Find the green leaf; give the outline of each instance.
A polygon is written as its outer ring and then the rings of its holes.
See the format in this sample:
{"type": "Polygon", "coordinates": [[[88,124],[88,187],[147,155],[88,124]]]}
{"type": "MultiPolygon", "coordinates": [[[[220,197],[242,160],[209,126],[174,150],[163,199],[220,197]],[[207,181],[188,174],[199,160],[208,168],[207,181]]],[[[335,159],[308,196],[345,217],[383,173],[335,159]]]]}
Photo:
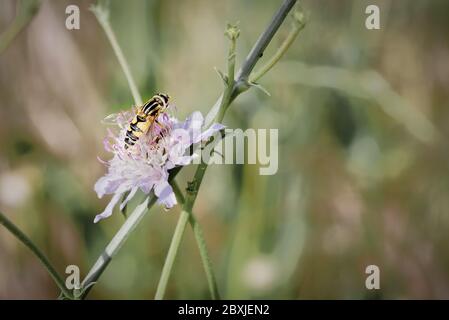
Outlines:
{"type": "Polygon", "coordinates": [[[228,83],[228,77],[220,70],[216,67],[214,67],[214,69],[219,76],[223,82],[226,87],[228,83]]]}
{"type": "Polygon", "coordinates": [[[258,89],[264,93],[268,96],[271,96],[271,94],[261,85],[257,83],[253,82],[249,82],[249,85],[252,87],[256,87],[254,88],[258,89]]]}

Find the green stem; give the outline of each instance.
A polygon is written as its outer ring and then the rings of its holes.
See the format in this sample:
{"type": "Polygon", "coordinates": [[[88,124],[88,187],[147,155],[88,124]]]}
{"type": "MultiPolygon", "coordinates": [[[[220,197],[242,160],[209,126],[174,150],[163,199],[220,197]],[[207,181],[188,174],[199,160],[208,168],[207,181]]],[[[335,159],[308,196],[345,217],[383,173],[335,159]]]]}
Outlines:
{"type": "Polygon", "coordinates": [[[185,228],[189,218],[189,213],[183,210],[180,215],[170,246],[163,268],[155,296],[155,300],[162,300],[165,293],[169,277],[180,245],[185,228]]]}
{"type": "Polygon", "coordinates": [[[41,262],[62,292],[63,292],[65,296],[71,299],[73,298],[72,293],[67,289],[63,280],[59,275],[55,269],[46,257],[28,237],[16,226],[2,213],[0,211],[0,223],[28,248],[30,249],[41,262]]]}
{"type": "MultiPolygon", "coordinates": [[[[201,184],[207,167],[206,163],[202,161],[198,166],[192,182],[189,182],[187,190],[187,195],[183,204],[183,208],[178,221],[163,268],[155,297],[156,300],[163,299],[168,281],[181,241],[185,228],[192,211],[201,184]]],[[[229,25],[226,33],[230,39],[230,45],[228,55],[228,73],[227,84],[220,107],[220,112],[217,118],[220,122],[222,120],[230,102],[232,91],[234,87],[235,52],[236,40],[239,34],[239,31],[236,26],[229,25]]],[[[202,238],[202,233],[200,235],[202,238]]]]}
{"type": "Polygon", "coordinates": [[[229,106],[235,82],[234,78],[235,68],[236,45],[236,41],[239,35],[239,32],[236,26],[228,26],[227,34],[230,39],[230,44],[228,52],[228,65],[227,84],[220,106],[220,111],[216,118],[216,122],[220,123],[223,119],[228,106],[229,106]]]}
{"type": "Polygon", "coordinates": [[[294,20],[292,28],[286,39],[283,42],[274,55],[270,58],[266,64],[261,67],[258,71],[252,73],[249,78],[249,83],[254,83],[267,73],[282,57],[287,51],[296,38],[300,32],[305,26],[305,17],[303,13],[299,10],[294,13],[294,20]]]}
{"type": "MultiPolygon", "coordinates": [[[[187,190],[187,195],[184,202],[182,211],[178,220],[177,226],[175,230],[165,262],[163,268],[156,292],[155,299],[160,301],[164,297],[167,285],[181,241],[185,228],[190,216],[192,216],[191,212],[195,201],[207,167],[206,163],[202,162],[198,165],[193,181],[189,183],[187,190]]],[[[211,292],[216,292],[216,284],[215,287],[211,292]]],[[[219,296],[214,293],[213,296],[219,296]]],[[[202,232],[200,236],[202,237],[202,232]]]]}
{"type": "MultiPolygon", "coordinates": [[[[122,208],[124,209],[120,210],[122,214],[126,221],[127,216],[127,212],[128,204],[127,204],[122,208]]],[[[121,198],[120,203],[124,203],[123,202],[129,195],[131,191],[126,191],[128,192],[125,192],[121,198]]]]}
{"type": "Polygon", "coordinates": [[[203,266],[206,276],[209,288],[210,293],[213,300],[220,300],[220,296],[217,284],[215,275],[213,271],[212,264],[207,248],[206,241],[205,241],[202,229],[200,225],[197,221],[193,213],[190,213],[189,218],[189,222],[193,230],[194,236],[196,240],[203,266]]]}
{"type": "Polygon", "coordinates": [[[142,99],[133,78],[128,64],[125,58],[121,48],[117,41],[116,37],[113,31],[109,21],[109,10],[106,5],[102,5],[99,3],[96,5],[91,6],[91,10],[104,30],[111,45],[115,54],[124,73],[126,78],[133,97],[134,101],[136,105],[142,105],[142,99]]]}
{"type": "MultiPolygon", "coordinates": [[[[201,226],[196,219],[193,212],[189,212],[189,222],[192,228],[194,235],[199,251],[201,259],[206,276],[209,288],[210,293],[213,300],[219,300],[220,298],[215,276],[213,270],[211,261],[210,256],[208,252],[206,243],[201,226]]],[[[184,204],[185,200],[184,195],[175,180],[172,185],[174,192],[180,204],[184,204]]]]}
{"type": "Polygon", "coordinates": [[[80,297],[80,299],[84,299],[87,295],[93,286],[102,274],[112,259],[114,257],[144,216],[154,204],[157,199],[154,195],[152,195],[138,206],[135,209],[129,216],[119,230],[112,239],[89,272],[83,281],[81,286],[82,290],[80,297]]]}
{"type": "MultiPolygon", "coordinates": [[[[174,233],[172,239],[162,271],[155,296],[155,300],[162,300],[165,294],[167,285],[182,238],[184,232],[188,221],[193,217],[192,210],[198,191],[207,166],[202,162],[197,169],[195,174],[194,181],[190,185],[190,189],[187,190],[187,196],[185,199],[182,195],[183,203],[183,209],[181,213],[174,233]]],[[[211,291],[213,298],[219,298],[217,287],[215,283],[215,279],[211,270],[210,263],[207,253],[208,269],[212,275],[213,287],[211,291]]],[[[207,252],[205,246],[199,243],[200,252],[207,252]]],[[[203,235],[198,233],[198,223],[197,226],[196,231],[201,238],[204,244],[204,240],[203,235]]],[[[178,195],[181,194],[180,189],[175,187],[174,190],[178,195]]],[[[173,182],[172,185],[176,185],[173,182]]],[[[211,275],[207,275],[208,278],[211,275]]]]}
{"type": "MultiPolygon", "coordinates": [[[[245,59],[235,78],[235,82],[232,94],[230,99],[231,103],[239,94],[249,89],[248,79],[250,74],[257,63],[262,56],[265,50],[273,38],[282,23],[295,4],[297,0],[284,0],[278,11],[273,16],[267,27],[261,34],[245,59]]],[[[205,122],[204,127],[209,127],[221,111],[220,107],[222,106],[223,95],[221,95],[205,117],[205,122]]],[[[218,118],[222,118],[219,115],[218,118]]]]}
{"type": "Polygon", "coordinates": [[[182,205],[184,204],[185,200],[185,198],[180,188],[178,183],[176,181],[172,181],[174,182],[171,185],[172,187],[178,202],[182,205]]]}
{"type": "Polygon", "coordinates": [[[0,54],[2,54],[8,47],[11,43],[18,35],[28,24],[37,13],[39,9],[40,5],[40,1],[36,0],[23,0],[18,3],[18,12],[12,23],[10,25],[0,36],[0,54]]]}
{"type": "Polygon", "coordinates": [[[271,21],[268,26],[260,36],[245,60],[237,75],[237,79],[242,81],[246,81],[259,59],[262,57],[265,50],[279,28],[285,19],[289,12],[295,4],[297,0],[284,0],[278,11],[274,15],[271,21]]]}

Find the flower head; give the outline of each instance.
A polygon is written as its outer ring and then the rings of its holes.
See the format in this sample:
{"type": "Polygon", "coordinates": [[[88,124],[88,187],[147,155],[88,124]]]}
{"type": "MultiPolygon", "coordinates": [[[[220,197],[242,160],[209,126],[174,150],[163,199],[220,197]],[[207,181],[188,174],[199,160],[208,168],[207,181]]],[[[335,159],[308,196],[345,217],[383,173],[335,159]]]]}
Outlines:
{"type": "Polygon", "coordinates": [[[124,194],[129,193],[120,205],[121,209],[131,200],[139,189],[147,195],[153,190],[158,202],[168,209],[173,207],[177,202],[173,191],[168,181],[169,170],[179,166],[184,166],[190,164],[196,155],[190,155],[188,151],[192,145],[207,140],[216,132],[224,128],[222,124],[214,124],[204,131],[202,129],[204,118],[200,112],[193,112],[183,123],[164,112],[157,119],[160,124],[153,123],[147,133],[141,136],[132,147],[125,146],[125,138],[128,125],[134,115],[132,112],[123,112],[105,118],[118,127],[118,133],[108,129],[108,134],[104,141],[104,148],[114,155],[109,161],[102,161],[108,167],[108,172],[97,181],[94,188],[99,198],[107,194],[113,194],[112,198],[103,212],[97,215],[94,220],[95,223],[111,215],[115,206],[119,203],[124,194]]]}

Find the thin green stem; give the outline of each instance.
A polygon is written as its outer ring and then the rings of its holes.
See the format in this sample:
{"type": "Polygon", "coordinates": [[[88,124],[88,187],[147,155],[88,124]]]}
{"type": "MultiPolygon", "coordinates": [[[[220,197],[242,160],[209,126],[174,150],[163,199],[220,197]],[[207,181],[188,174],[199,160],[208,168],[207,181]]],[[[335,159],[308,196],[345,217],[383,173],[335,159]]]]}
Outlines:
{"type": "Polygon", "coordinates": [[[180,188],[178,183],[175,181],[173,181],[173,183],[171,185],[173,189],[173,193],[174,192],[178,202],[182,205],[184,204],[185,200],[185,198],[180,188]]]}
{"type": "Polygon", "coordinates": [[[297,10],[293,15],[294,19],[293,24],[291,30],[286,38],[273,56],[269,59],[267,63],[260,68],[259,70],[252,73],[249,78],[249,83],[254,83],[267,73],[282,57],[287,51],[305,25],[306,20],[304,15],[301,10],[297,10]]]}
{"type": "MultiPolygon", "coordinates": [[[[125,219],[126,221],[127,216],[127,212],[128,204],[125,204],[125,205],[120,211],[125,219]]],[[[121,203],[123,203],[130,193],[132,191],[129,191],[125,192],[121,198],[120,204],[121,203]]]]}
{"type": "Polygon", "coordinates": [[[52,278],[63,293],[67,297],[71,299],[73,298],[72,293],[67,289],[63,280],[55,269],[46,257],[30,239],[16,226],[2,213],[0,211],[0,223],[27,247],[31,250],[40,261],[49,273],[52,278]]]}
{"type": "Polygon", "coordinates": [[[12,23],[9,26],[0,36],[0,55],[8,48],[11,43],[18,35],[29,23],[39,10],[40,6],[40,1],[36,0],[23,0],[18,3],[18,12],[12,23]]]}
{"type": "Polygon", "coordinates": [[[164,297],[167,285],[180,244],[186,226],[192,211],[193,206],[197,196],[199,188],[202,182],[208,164],[202,162],[198,165],[193,181],[189,183],[187,190],[187,195],[184,202],[182,211],[178,220],[177,226],[173,235],[170,246],[162,271],[155,297],[156,300],[160,300],[164,297]]]}
{"type": "Polygon", "coordinates": [[[162,300],[165,293],[169,277],[181,242],[183,234],[189,218],[189,213],[184,210],[181,213],[174,233],[172,239],[166,258],[162,271],[155,296],[155,300],[162,300]]]}
{"type": "Polygon", "coordinates": [[[191,211],[195,202],[202,182],[206,171],[208,166],[206,162],[201,162],[198,166],[195,172],[194,178],[193,178],[192,182],[188,183],[186,200],[184,204],[185,209],[191,211]]]}
{"type": "Polygon", "coordinates": [[[104,30],[111,45],[115,54],[124,73],[126,78],[133,97],[134,101],[136,105],[142,105],[142,99],[131,73],[129,66],[120,46],[118,43],[109,21],[109,9],[106,4],[100,4],[100,2],[96,5],[91,6],[91,10],[104,30]]]}
{"type": "Polygon", "coordinates": [[[220,300],[220,296],[215,275],[213,271],[212,264],[210,257],[208,253],[206,242],[204,236],[202,229],[200,225],[197,221],[192,211],[189,216],[189,222],[193,230],[194,236],[196,240],[203,266],[205,272],[212,300],[220,300]]]}
{"type": "Polygon", "coordinates": [[[235,70],[236,42],[239,35],[239,31],[237,26],[228,25],[228,29],[227,29],[226,33],[230,40],[230,45],[228,51],[228,68],[227,81],[227,85],[224,92],[220,107],[220,111],[217,116],[216,121],[220,123],[224,117],[226,111],[228,106],[229,106],[235,82],[234,77],[235,70]]]}
{"type": "Polygon", "coordinates": [[[284,0],[278,11],[274,15],[271,21],[268,26],[260,36],[256,42],[252,49],[246,58],[242,66],[237,75],[238,80],[246,81],[258,61],[263,55],[263,53],[288,14],[295,4],[297,0],[284,0]]]}
{"type": "Polygon", "coordinates": [[[82,282],[80,299],[84,299],[87,295],[93,286],[102,274],[112,259],[123,245],[129,236],[152,206],[153,206],[157,198],[153,195],[151,195],[141,204],[135,208],[133,212],[129,216],[119,230],[112,239],[82,282]]]}
{"type": "MultiPolygon", "coordinates": [[[[196,219],[193,212],[189,212],[189,222],[192,228],[194,235],[199,251],[201,259],[206,276],[209,288],[210,293],[213,300],[219,300],[220,298],[216,278],[213,271],[212,264],[209,253],[208,252],[206,243],[201,226],[196,219]]],[[[185,200],[184,195],[175,180],[172,185],[174,192],[180,204],[184,204],[185,200]]]]}
{"type": "MultiPolygon", "coordinates": [[[[183,205],[183,209],[180,215],[170,246],[163,268],[159,282],[155,298],[157,300],[163,299],[169,278],[181,241],[185,228],[192,211],[201,184],[204,177],[207,166],[205,162],[201,161],[197,168],[192,182],[188,182],[187,193],[183,205]]],[[[226,33],[230,40],[229,52],[228,53],[228,69],[227,84],[220,107],[220,112],[216,119],[220,121],[222,120],[230,102],[232,91],[234,87],[235,54],[236,42],[240,32],[236,26],[228,25],[226,33]]],[[[202,238],[202,232],[200,235],[202,238]]]]}
{"type": "MultiPolygon", "coordinates": [[[[288,14],[295,4],[297,0],[284,0],[278,11],[273,16],[267,27],[261,34],[245,59],[235,78],[235,82],[230,101],[231,102],[241,93],[249,89],[248,78],[250,74],[259,60],[263,55],[264,52],[288,14]]],[[[221,112],[221,103],[223,99],[223,95],[221,95],[213,106],[209,111],[205,119],[204,127],[209,127],[213,121],[217,119],[217,115],[221,112]]]]}

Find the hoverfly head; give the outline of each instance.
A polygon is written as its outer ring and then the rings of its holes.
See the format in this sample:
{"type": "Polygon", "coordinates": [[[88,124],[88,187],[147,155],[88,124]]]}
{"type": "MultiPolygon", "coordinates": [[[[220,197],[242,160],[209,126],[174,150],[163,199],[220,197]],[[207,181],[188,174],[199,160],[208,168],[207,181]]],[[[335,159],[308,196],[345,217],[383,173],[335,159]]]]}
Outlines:
{"type": "Polygon", "coordinates": [[[166,111],[165,110],[169,105],[168,103],[170,98],[168,94],[164,93],[158,93],[158,95],[162,101],[162,105],[163,105],[162,111],[166,111]]]}

